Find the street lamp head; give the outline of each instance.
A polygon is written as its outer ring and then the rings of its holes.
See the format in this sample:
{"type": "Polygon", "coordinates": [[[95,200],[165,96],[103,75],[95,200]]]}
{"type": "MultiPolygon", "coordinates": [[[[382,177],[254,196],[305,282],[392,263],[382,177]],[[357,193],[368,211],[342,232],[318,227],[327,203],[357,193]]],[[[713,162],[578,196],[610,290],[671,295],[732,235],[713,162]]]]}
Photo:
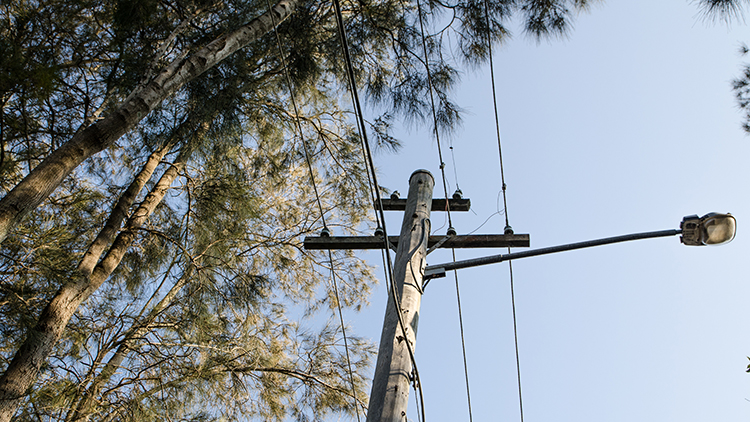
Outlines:
{"type": "Polygon", "coordinates": [[[682,231],[681,242],[686,245],[719,245],[727,243],[734,239],[736,231],[736,219],[730,214],[710,213],[700,217],[693,215],[684,217],[680,225],[682,231]]]}

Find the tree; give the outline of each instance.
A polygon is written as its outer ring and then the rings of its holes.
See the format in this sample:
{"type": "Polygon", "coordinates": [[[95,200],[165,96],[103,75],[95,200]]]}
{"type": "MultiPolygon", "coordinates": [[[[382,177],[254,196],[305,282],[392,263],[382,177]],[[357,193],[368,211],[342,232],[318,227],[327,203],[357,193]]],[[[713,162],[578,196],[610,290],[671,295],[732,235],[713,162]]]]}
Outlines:
{"type": "MultiPolygon", "coordinates": [[[[213,142],[197,149],[192,138],[177,148],[161,176],[133,212],[103,258],[86,279],[65,283],[52,302],[71,285],[76,291],[97,289],[112,273],[112,277],[72,320],[62,344],[52,354],[52,373],[60,378],[44,379],[24,411],[26,416],[79,420],[101,415],[102,409],[116,409],[114,415],[147,418],[158,403],[160,414],[191,411],[185,389],[195,398],[227,397],[241,404],[239,390],[260,382],[268,392],[256,401],[254,413],[267,418],[280,417],[280,411],[302,412],[303,406],[289,380],[300,379],[315,412],[338,408],[348,410],[341,402],[351,389],[340,385],[346,379],[343,364],[333,367],[320,361],[346,362],[341,357],[331,358],[337,351],[330,327],[319,333],[297,333],[296,325],[286,321],[285,310],[273,297],[287,297],[307,304],[314,296],[316,286],[329,275],[314,270],[315,256],[296,256],[300,235],[308,233],[319,220],[298,143],[286,142],[269,128],[264,133],[264,145],[243,145],[221,132],[231,129],[232,125],[215,127],[211,131],[197,129],[193,136],[211,138],[213,142]],[[185,195],[175,196],[165,204],[161,199],[181,167],[185,184],[185,195]],[[152,376],[154,369],[177,374],[174,381],[160,375],[157,383],[152,376]],[[161,393],[176,399],[171,406],[150,396],[161,393]],[[203,396],[192,390],[205,383],[203,396]],[[139,248],[126,250],[134,237],[139,248]],[[189,155],[195,168],[184,168],[189,155]],[[218,390],[236,389],[218,396],[218,390]],[[116,262],[124,263],[113,273],[116,262]],[[161,288],[148,283],[158,280],[161,288]],[[328,401],[327,407],[314,401],[328,401]]],[[[341,212],[357,209],[357,169],[350,146],[330,143],[343,139],[323,132],[315,154],[347,165],[346,177],[330,177],[322,203],[341,212]]],[[[351,289],[342,289],[347,303],[367,288],[368,273],[357,270],[357,261],[336,262],[338,268],[361,276],[351,280],[351,289]]],[[[167,138],[163,148],[150,156],[132,184],[142,186],[154,162],[162,161],[172,142],[167,138]]],[[[337,116],[329,112],[308,119],[317,128],[337,116]]],[[[357,350],[369,351],[366,344],[352,350],[362,366],[368,355],[359,356],[357,350]]],[[[94,248],[95,240],[80,260],[79,272],[94,248]]],[[[128,187],[120,197],[120,203],[135,190],[128,187]]],[[[224,413],[239,406],[235,404],[223,407],[224,413]]],[[[330,223],[336,223],[335,215],[328,215],[330,223]]],[[[188,124],[178,125],[177,134],[188,124]]]]}
{"type": "MultiPolygon", "coordinates": [[[[75,412],[71,411],[66,418],[77,419],[91,413],[91,409],[99,406],[102,398],[97,395],[99,389],[114,375],[109,368],[116,368],[118,360],[128,359],[126,353],[139,349],[131,345],[132,340],[117,340],[118,344],[127,346],[117,349],[118,354],[110,359],[106,355],[106,350],[114,350],[112,345],[88,344],[97,340],[96,331],[71,332],[63,341],[63,351],[67,347],[68,351],[59,352],[54,350],[63,330],[78,306],[107,280],[122,261],[131,268],[137,267],[136,276],[132,276],[130,285],[136,292],[147,287],[149,281],[161,276],[166,284],[181,261],[175,261],[165,268],[167,255],[160,254],[160,249],[168,250],[167,246],[176,247],[186,255],[190,252],[190,240],[196,230],[197,222],[203,221],[201,215],[210,210],[212,202],[222,199],[227,200],[226,194],[232,188],[241,189],[250,183],[240,176],[245,172],[258,174],[252,185],[262,186],[262,177],[268,177],[276,183],[267,182],[266,189],[273,191],[295,181],[300,184],[305,184],[307,178],[298,165],[301,157],[299,141],[286,145],[282,137],[289,132],[293,120],[283,108],[284,101],[278,101],[283,98],[278,63],[269,63],[260,71],[256,71],[252,78],[228,77],[224,74],[207,75],[201,82],[186,86],[181,100],[154,117],[154,124],[137,135],[144,143],[128,145],[121,150],[108,151],[108,160],[95,163],[86,171],[76,175],[71,181],[86,185],[92,196],[84,206],[92,208],[92,200],[101,200],[114,193],[119,193],[120,189],[116,184],[107,186],[107,180],[100,176],[105,172],[126,171],[132,166],[128,163],[138,163],[143,156],[146,160],[141,170],[137,172],[131,186],[123,191],[116,205],[109,212],[105,209],[89,210],[89,217],[104,222],[103,217],[110,216],[97,235],[98,223],[87,222],[85,217],[71,222],[71,228],[83,225],[88,228],[87,237],[95,240],[88,246],[80,241],[75,249],[71,239],[80,239],[80,233],[71,234],[58,242],[52,242],[58,254],[63,255],[67,262],[55,262],[54,267],[61,270],[58,274],[46,275],[42,281],[21,274],[15,268],[27,266],[28,262],[11,258],[8,263],[9,271],[16,275],[8,285],[7,298],[19,300],[18,306],[12,309],[17,312],[26,300],[26,287],[32,284],[45,292],[31,297],[39,297],[40,304],[51,298],[30,335],[7,369],[3,379],[11,402],[20,398],[41,367],[45,362],[48,355],[62,356],[67,365],[61,366],[68,373],[79,374],[71,380],[78,383],[76,389],[84,389],[89,391],[87,396],[73,396],[67,404],[75,406],[75,412]],[[150,231],[150,236],[143,236],[144,222],[153,223],[166,192],[182,168],[185,178],[189,172],[185,167],[188,162],[202,171],[199,175],[191,174],[190,180],[195,181],[195,186],[184,189],[188,193],[196,190],[211,193],[197,196],[189,194],[188,198],[200,198],[203,212],[198,213],[188,206],[190,201],[173,199],[171,205],[182,212],[184,224],[178,224],[168,219],[163,222],[166,226],[150,231]],[[69,364],[70,356],[77,356],[80,349],[93,347],[105,351],[96,354],[96,358],[89,362],[84,359],[81,365],[90,365],[88,374],[80,368],[74,371],[69,364]],[[233,169],[236,174],[215,175],[203,183],[201,179],[210,168],[209,164],[215,161],[227,163],[229,151],[234,151],[235,164],[222,171],[233,169]],[[169,153],[173,165],[160,169],[163,173],[158,182],[152,186],[148,195],[136,206],[136,199],[156,169],[156,164],[162,162],[169,153]],[[147,239],[154,236],[158,239],[169,238],[177,240],[171,243],[154,243],[152,247],[138,253],[127,251],[135,239],[139,245],[148,244],[147,239]],[[264,141],[262,147],[254,146],[262,152],[249,156],[252,149],[248,146],[262,137],[264,141]],[[155,148],[154,154],[146,158],[141,150],[145,146],[155,148]],[[244,183],[239,186],[227,185],[224,180],[233,180],[244,183]],[[167,126],[157,121],[166,117],[174,123],[167,126]],[[109,366],[101,367],[104,357],[109,359],[109,366]],[[92,385],[86,385],[86,378],[97,380],[92,385]],[[99,191],[91,187],[104,185],[107,189],[99,191]],[[212,101],[206,104],[204,96],[211,95],[212,101]],[[269,121],[276,121],[276,127],[270,127],[269,121]],[[97,406],[93,406],[90,397],[94,397],[97,406]],[[122,222],[127,219],[125,226],[120,230],[122,222]],[[20,298],[13,294],[19,292],[23,293],[20,298]],[[181,235],[169,236],[170,231],[181,235]],[[224,179],[219,176],[232,177],[232,179],[224,179]],[[65,255],[64,250],[73,252],[65,255]],[[221,139],[224,146],[218,144],[221,139]],[[246,148],[238,150],[244,144],[246,148]],[[56,286],[62,286],[55,292],[56,286]],[[79,334],[80,338],[71,337],[79,334]]],[[[254,252],[234,267],[225,262],[219,274],[243,273],[240,264],[246,267],[251,264],[258,268],[249,268],[247,274],[253,274],[252,280],[271,280],[271,275],[264,275],[273,269],[279,272],[264,290],[266,300],[270,302],[280,285],[284,286],[284,294],[308,302],[320,281],[326,279],[322,275],[311,273],[308,267],[313,264],[312,258],[292,260],[293,251],[287,250],[290,245],[299,245],[281,236],[285,234],[278,226],[259,239],[254,238],[255,244],[235,243],[234,248],[243,245],[246,252],[241,253],[231,248],[225,253],[241,256],[262,246],[272,248],[272,252],[265,252],[268,262],[265,266],[254,262],[254,252]],[[306,283],[300,288],[301,283],[293,282],[295,276],[306,283]]],[[[356,140],[346,132],[348,126],[336,123],[340,118],[334,110],[309,116],[307,120],[311,128],[318,128],[314,144],[327,147],[321,152],[317,147],[313,150],[322,161],[332,156],[337,162],[347,163],[351,162],[351,143],[356,140]],[[335,125],[343,128],[343,132],[337,134],[335,125]],[[325,129],[327,124],[333,124],[335,128],[325,129]]],[[[337,212],[346,213],[346,209],[352,210],[362,192],[360,181],[352,185],[351,180],[357,180],[358,166],[355,162],[347,166],[347,178],[329,178],[329,182],[325,184],[331,191],[339,194],[337,201],[348,201],[349,207],[339,204],[337,212]]],[[[317,374],[325,374],[323,365],[313,365],[314,370],[296,367],[292,365],[270,365],[261,368],[256,363],[243,366],[245,372],[265,370],[269,373],[275,373],[275,379],[308,376],[302,380],[307,385],[315,386],[308,380],[319,379],[325,385],[335,385],[317,374]]],[[[260,205],[241,201],[243,195],[232,198],[232,217],[223,219],[224,227],[216,227],[219,233],[223,233],[230,228],[228,222],[237,223],[235,230],[246,229],[240,232],[259,234],[255,231],[247,231],[247,219],[260,217],[247,214],[244,220],[239,218],[240,214],[235,207],[247,205],[246,213],[252,210],[257,213],[260,205]]],[[[298,198],[291,192],[287,192],[296,207],[286,206],[287,218],[300,217],[300,221],[308,220],[312,224],[319,220],[311,212],[305,216],[300,210],[315,210],[309,204],[314,197],[309,189],[298,192],[306,194],[307,198],[298,198]]],[[[243,75],[245,64],[262,62],[266,44],[226,65],[233,73],[243,75]]],[[[96,298],[92,298],[86,308],[111,314],[126,303],[138,303],[139,296],[135,296],[129,301],[110,299],[109,303],[97,304],[96,298]]],[[[253,311],[267,318],[271,315],[276,327],[284,327],[284,314],[275,307],[265,303],[253,311]],[[264,309],[271,309],[266,312],[260,312],[264,309]]],[[[321,355],[333,353],[337,349],[325,345],[319,347],[319,341],[307,341],[305,347],[321,355]]],[[[30,314],[23,319],[9,311],[8,317],[21,332],[35,317],[30,314]]],[[[138,339],[155,330],[134,325],[130,333],[138,339]]],[[[65,204],[58,204],[53,200],[50,211],[54,215],[68,215],[65,204]]],[[[31,219],[28,232],[33,240],[37,228],[44,225],[44,219],[31,219]]],[[[295,239],[312,229],[306,224],[287,225],[294,229],[295,239]]],[[[185,289],[202,279],[193,274],[189,279],[174,285],[185,289]]],[[[40,244],[35,242],[35,246],[21,245],[12,245],[18,254],[24,254],[40,244]]],[[[115,313],[117,319],[138,321],[137,314],[115,313]]],[[[194,255],[203,256],[218,247],[218,239],[208,243],[212,247],[194,255]]],[[[305,111],[325,107],[324,98],[308,106],[305,111]]],[[[14,330],[13,342],[8,342],[6,350],[13,350],[13,344],[19,344],[19,334],[14,330]]],[[[298,338],[286,335],[273,338],[279,344],[284,344],[284,337],[287,342],[298,338]]],[[[271,358],[279,361],[285,348],[278,346],[271,358]]],[[[29,403],[33,409],[39,409],[39,399],[43,403],[47,393],[29,403]]],[[[266,402],[280,401],[283,395],[268,393],[266,402]]],[[[352,286],[366,291],[362,284],[369,278],[365,277],[352,286]]],[[[46,388],[47,383],[37,390],[60,392],[55,382],[51,391],[46,388]]],[[[201,265],[201,274],[219,265],[215,263],[210,266],[201,265]]],[[[324,397],[328,390],[309,395],[313,398],[324,397]]],[[[106,326],[101,330],[123,329],[122,325],[106,326]]],[[[148,306],[144,302],[143,311],[155,315],[160,315],[158,311],[148,311],[148,306]]],[[[219,214],[214,212],[210,217],[206,217],[205,226],[219,214]]],[[[201,378],[194,376],[183,381],[181,385],[201,378]]],[[[70,378],[62,378],[62,385],[72,384],[70,378]]],[[[68,225],[64,224],[54,232],[64,232],[68,225]]],[[[327,377],[339,374],[330,368],[327,377]]],[[[283,388],[285,383],[278,380],[277,389],[283,388]]],[[[339,388],[335,390],[338,395],[348,390],[339,388]]],[[[158,335],[164,335],[164,328],[159,326],[158,335]]],[[[81,188],[75,186],[70,189],[71,194],[81,188]]],[[[362,211],[357,211],[349,219],[359,216],[362,211]]],[[[240,287],[233,284],[232,289],[241,292],[240,287]]],[[[9,300],[4,304],[12,308],[13,302],[9,300]]],[[[209,236],[212,232],[202,233],[202,238],[209,236]]],[[[55,394],[58,400],[67,394],[55,394]]],[[[266,215],[259,221],[268,220],[270,216],[266,215]]],[[[179,215],[177,210],[167,215],[179,215]]],[[[276,412],[286,408],[277,406],[276,412]]],[[[119,390],[115,390],[118,395],[124,394],[119,390]]],[[[183,256],[181,260],[187,260],[189,256],[183,256]]],[[[216,276],[202,278],[211,280],[216,276]]],[[[286,327],[284,332],[293,332],[286,327]]],[[[143,405],[142,401],[135,401],[139,405],[143,405]]],[[[327,408],[336,407],[329,403],[327,408]]],[[[33,158],[26,161],[33,164],[33,158]]],[[[203,312],[210,312],[210,306],[203,312]]],[[[232,333],[227,326],[226,333],[232,333]]],[[[174,295],[182,290],[177,288],[174,295]]],[[[106,336],[107,331],[98,336],[106,336]]],[[[211,376],[218,378],[220,373],[211,376]]],[[[238,298],[248,299],[246,295],[238,298]]],[[[64,198],[68,192],[62,192],[64,198]]],[[[192,265],[196,258],[191,258],[192,265]]],[[[150,292],[146,290],[141,296],[150,292]]]]}
{"type": "MultiPolygon", "coordinates": [[[[330,266],[346,280],[341,303],[356,307],[370,279],[367,270],[353,256],[320,257],[299,250],[299,236],[316,231],[322,225],[306,171],[312,171],[321,187],[321,207],[329,224],[354,231],[363,221],[368,195],[358,147],[359,135],[352,129],[341,94],[346,75],[333,13],[328,3],[281,0],[277,2],[189,0],[17,1],[3,4],[0,34],[0,186],[6,193],[0,202],[2,356],[4,373],[0,378],[0,421],[15,414],[56,419],[143,419],[164,408],[178,417],[201,419],[242,413],[276,419],[285,413],[315,415],[338,409],[352,413],[364,381],[356,376],[352,393],[344,367],[323,364],[341,350],[332,344],[330,326],[314,334],[300,331],[289,319],[290,301],[310,313],[336,305],[324,268],[330,266]],[[287,74],[303,107],[296,112],[291,106],[287,74]],[[215,409],[201,409],[195,404],[210,396],[218,401],[215,409]],[[308,143],[313,169],[305,166],[303,143],[308,143]],[[297,133],[297,118],[302,120],[303,133],[297,133]],[[284,39],[277,46],[276,28],[284,39]]],[[[429,114],[428,89],[436,90],[439,129],[446,130],[458,120],[458,111],[447,95],[458,76],[447,47],[455,40],[457,58],[477,65],[487,58],[487,41],[500,42],[508,35],[507,22],[518,16],[532,36],[555,36],[565,32],[574,13],[590,4],[585,0],[429,1],[364,0],[343,4],[345,25],[350,37],[357,84],[391,116],[419,119],[429,114]],[[421,21],[428,25],[423,59],[421,21]]],[[[355,343],[355,364],[366,365],[368,345],[355,343]]],[[[717,11],[742,2],[701,0],[703,6],[717,11]]]]}

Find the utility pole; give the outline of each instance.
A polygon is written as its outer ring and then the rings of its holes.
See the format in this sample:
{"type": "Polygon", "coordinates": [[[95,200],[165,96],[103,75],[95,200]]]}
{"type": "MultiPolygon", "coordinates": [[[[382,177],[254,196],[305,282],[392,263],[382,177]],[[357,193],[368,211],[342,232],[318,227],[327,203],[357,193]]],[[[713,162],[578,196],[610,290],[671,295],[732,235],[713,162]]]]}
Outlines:
{"type": "Polygon", "coordinates": [[[431,228],[430,215],[434,180],[431,174],[425,170],[419,170],[411,174],[406,204],[393,271],[393,284],[390,288],[369,404],[367,422],[395,422],[405,421],[412,367],[411,356],[416,344],[416,336],[422,292],[423,271],[426,264],[427,246],[431,228]],[[399,303],[399,310],[394,304],[399,303]]]}
{"type": "Polygon", "coordinates": [[[378,355],[369,403],[367,422],[405,422],[412,371],[411,353],[414,353],[427,254],[438,248],[465,248],[528,247],[530,242],[527,234],[513,234],[511,230],[502,235],[456,235],[455,231],[447,236],[431,236],[430,211],[469,211],[470,201],[457,195],[452,198],[432,199],[434,177],[426,170],[417,170],[410,177],[408,194],[406,200],[396,197],[380,200],[376,207],[382,202],[383,210],[403,210],[404,214],[400,236],[384,238],[382,234],[373,236],[332,236],[326,231],[319,237],[305,237],[304,248],[315,250],[350,249],[383,249],[387,244],[396,245],[396,254],[393,272],[393,286],[389,286],[389,295],[380,342],[378,355]]]}
{"type": "Polygon", "coordinates": [[[384,210],[404,210],[400,237],[386,236],[382,228],[378,228],[374,236],[331,236],[326,228],[319,237],[305,237],[304,249],[315,250],[354,249],[380,249],[397,245],[393,274],[380,342],[378,355],[368,408],[367,422],[406,422],[409,385],[412,380],[412,354],[415,348],[419,314],[425,279],[445,277],[447,271],[522,258],[626,241],[682,234],[681,242],[690,245],[721,244],[731,241],[735,237],[736,221],[731,215],[711,213],[702,217],[690,216],[684,218],[679,230],[668,230],[627,235],[527,251],[427,266],[426,256],[437,248],[468,248],[529,247],[530,243],[529,234],[514,234],[512,228],[506,227],[504,235],[458,235],[451,226],[446,236],[431,235],[430,211],[469,211],[471,201],[461,198],[459,190],[452,198],[432,199],[434,179],[427,170],[417,170],[410,177],[407,199],[399,198],[396,192],[388,199],[379,199],[375,206],[384,210]]]}

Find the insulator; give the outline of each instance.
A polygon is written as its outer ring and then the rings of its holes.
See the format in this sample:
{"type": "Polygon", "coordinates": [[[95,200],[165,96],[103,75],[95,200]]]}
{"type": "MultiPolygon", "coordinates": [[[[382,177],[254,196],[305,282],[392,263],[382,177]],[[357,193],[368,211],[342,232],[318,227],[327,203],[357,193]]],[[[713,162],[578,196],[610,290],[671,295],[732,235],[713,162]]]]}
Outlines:
{"type": "Polygon", "coordinates": [[[453,195],[452,198],[456,200],[461,199],[462,199],[462,192],[460,189],[456,189],[456,190],[453,195]]]}
{"type": "Polygon", "coordinates": [[[390,196],[390,197],[392,200],[396,200],[400,198],[400,193],[396,190],[395,192],[394,190],[390,196]]]}
{"type": "Polygon", "coordinates": [[[330,230],[326,227],[324,227],[321,231],[320,236],[323,237],[330,237],[330,230]]]}
{"type": "Polygon", "coordinates": [[[375,236],[379,236],[381,237],[385,235],[385,233],[382,227],[378,226],[375,230],[374,234],[375,236]]]}
{"type": "Polygon", "coordinates": [[[457,232],[455,228],[451,226],[447,230],[447,236],[456,236],[457,234],[457,232]]]}
{"type": "Polygon", "coordinates": [[[504,229],[504,234],[506,235],[510,235],[514,234],[513,228],[509,225],[506,225],[504,229]]]}

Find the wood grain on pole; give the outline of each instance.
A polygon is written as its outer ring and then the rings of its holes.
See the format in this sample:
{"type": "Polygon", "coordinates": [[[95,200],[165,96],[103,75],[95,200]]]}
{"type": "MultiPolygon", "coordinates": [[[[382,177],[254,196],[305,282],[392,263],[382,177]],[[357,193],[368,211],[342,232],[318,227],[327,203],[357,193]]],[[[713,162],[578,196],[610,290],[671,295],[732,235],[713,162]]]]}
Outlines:
{"type": "Polygon", "coordinates": [[[412,374],[412,364],[406,342],[408,341],[414,350],[421,300],[422,284],[430,226],[430,216],[434,179],[427,170],[417,170],[412,174],[409,184],[409,190],[394,267],[393,280],[403,319],[405,334],[399,323],[398,315],[394,305],[393,287],[390,292],[386,311],[370,398],[367,422],[406,422],[406,412],[409,394],[410,378],[412,374]]]}

